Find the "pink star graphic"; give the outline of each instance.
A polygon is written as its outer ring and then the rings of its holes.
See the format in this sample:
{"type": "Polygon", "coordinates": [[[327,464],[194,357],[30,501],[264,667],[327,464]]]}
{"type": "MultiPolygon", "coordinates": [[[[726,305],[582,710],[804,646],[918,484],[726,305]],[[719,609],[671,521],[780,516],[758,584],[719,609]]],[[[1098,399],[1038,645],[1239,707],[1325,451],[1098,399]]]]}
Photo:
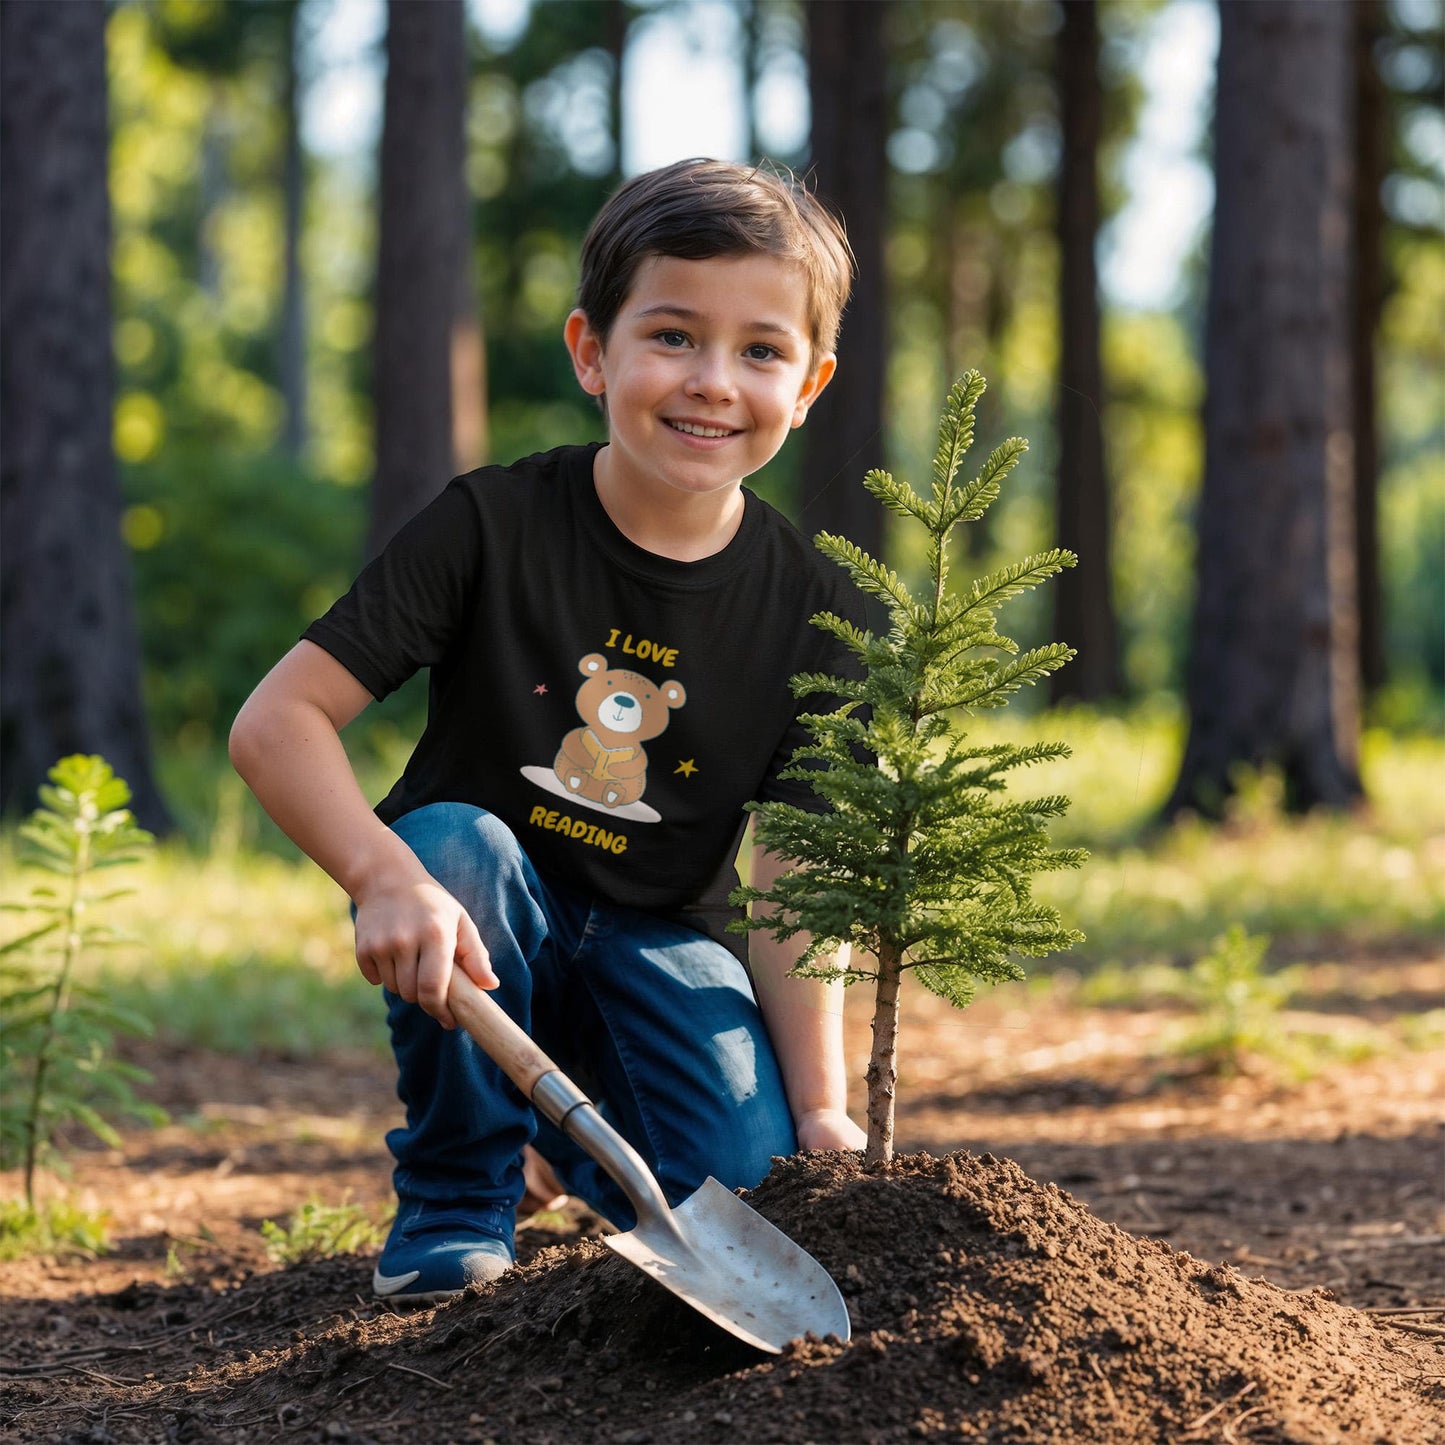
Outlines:
{"type": "Polygon", "coordinates": [[[534,695],[545,695],[548,690],[546,684],[539,684],[533,689],[534,695]]]}

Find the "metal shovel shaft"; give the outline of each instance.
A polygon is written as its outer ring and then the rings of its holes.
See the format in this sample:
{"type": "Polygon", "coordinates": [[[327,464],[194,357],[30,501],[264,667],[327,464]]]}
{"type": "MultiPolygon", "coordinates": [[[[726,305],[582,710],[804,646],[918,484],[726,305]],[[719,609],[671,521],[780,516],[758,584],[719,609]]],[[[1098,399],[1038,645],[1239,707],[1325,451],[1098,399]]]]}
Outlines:
{"type": "Polygon", "coordinates": [[[628,1142],[602,1118],[587,1097],[501,1008],[457,968],[454,972],[448,1001],[456,1018],[537,1107],[602,1166],[626,1194],[638,1217],[633,1230],[604,1238],[607,1245],[721,1327],[762,1350],[778,1354],[790,1339],[809,1333],[850,1338],[848,1311],[832,1279],[810,1255],[712,1177],[673,1210],[649,1168],[628,1142]]]}

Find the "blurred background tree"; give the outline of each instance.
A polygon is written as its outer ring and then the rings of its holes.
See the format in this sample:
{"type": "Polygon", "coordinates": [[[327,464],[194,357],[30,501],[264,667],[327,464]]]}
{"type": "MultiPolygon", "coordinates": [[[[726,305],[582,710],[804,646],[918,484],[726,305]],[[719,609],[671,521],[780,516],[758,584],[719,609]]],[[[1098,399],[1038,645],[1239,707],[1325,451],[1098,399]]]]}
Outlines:
{"type": "Polygon", "coordinates": [[[471,215],[465,175],[466,48],[462,0],[431,0],[424,5],[391,0],[387,9],[386,66],[378,191],[379,228],[372,389],[376,457],[367,541],[367,555],[376,556],[399,528],[442,490],[451,476],[480,464],[485,432],[479,369],[467,363],[481,353],[480,325],[470,263],[471,215]]]}
{"type": "MultiPolygon", "coordinates": [[[[1182,696],[1195,587],[1196,515],[1203,470],[1210,135],[1187,93],[1211,77],[1218,13],[1209,1],[902,0],[841,6],[774,0],[467,0],[459,5],[398,7],[462,29],[463,192],[446,183],[469,228],[452,301],[447,380],[428,389],[453,412],[425,486],[484,454],[500,460],[601,435],[601,416],[576,390],[560,338],[585,225],[623,173],[700,151],[815,168],[821,188],[859,185],[858,198],[837,197],[868,260],[858,303],[843,325],[843,373],[882,398],[844,407],[890,468],[926,470],[939,398],[968,365],[995,377],[980,434],[1028,433],[1035,442],[1028,475],[973,542],[967,570],[1051,544],[1066,525],[1094,527],[1095,590],[1054,623],[1039,600],[1012,621],[1021,642],[1054,635],[1084,648],[1102,678],[1087,695],[1124,701],[1182,696]],[[1141,250],[1121,251],[1127,227],[1159,205],[1199,219],[1174,285],[1134,287],[1141,250]],[[1148,161],[1169,147],[1192,187],[1159,195],[1148,161]],[[868,54],[836,42],[869,26],[868,54]],[[869,116],[863,140],[841,128],[869,116]]],[[[383,380],[384,141],[419,143],[385,102],[389,17],[386,0],[118,0],[107,8],[115,448],[124,503],[119,525],[135,573],[145,707],[169,794],[188,826],[213,806],[216,749],[247,690],[360,566],[382,467],[377,402],[401,388],[383,380]]],[[[1439,726],[1445,672],[1445,488],[1441,488],[1445,251],[1439,239],[1444,152],[1439,0],[1362,0],[1350,6],[1356,190],[1351,242],[1355,460],[1357,623],[1368,720],[1400,729],[1439,726]]],[[[833,435],[820,413],[754,485],[806,525],[804,479],[833,435]]],[[[418,721],[421,690],[405,689],[356,730],[362,755],[393,757],[418,721]]],[[[143,774],[94,736],[70,746],[107,753],[141,790],[143,774]]],[[[884,537],[883,552],[907,574],[923,563],[884,537]]],[[[826,494],[862,496],[860,463],[826,494]]]]}
{"type": "Polygon", "coordinates": [[[0,429],[5,447],[0,478],[0,535],[3,539],[0,627],[6,646],[0,698],[0,804],[26,811],[55,761],[103,739],[108,753],[135,783],[136,812],[151,826],[165,826],[168,817],[155,783],[143,710],[130,562],[120,535],[120,497],[110,435],[115,383],[110,334],[110,211],[106,184],[107,144],[104,6],[96,0],[55,8],[36,0],[19,0],[0,9],[0,147],[6,197],[0,225],[0,429]]]}
{"type": "Polygon", "coordinates": [[[858,483],[864,474],[884,465],[884,403],[888,351],[887,292],[884,250],[888,204],[887,144],[891,109],[887,67],[877,61],[889,51],[890,7],[842,0],[806,0],[810,118],[809,173],[820,195],[845,220],[856,267],[855,283],[839,340],[840,366],[833,381],[811,412],[812,425],[805,429],[797,519],[809,536],[824,531],[850,538],[871,555],[878,555],[883,545],[884,511],[858,483]]]}
{"type": "Polygon", "coordinates": [[[1349,6],[1261,0],[1222,7],[1215,134],[1216,188],[1206,338],[1205,472],[1199,519],[1197,587],[1186,692],[1190,729],[1180,773],[1167,808],[1220,816],[1243,768],[1279,767],[1289,808],[1346,807],[1362,794],[1358,766],[1360,719],[1349,300],[1352,193],[1353,19],[1349,6]]]}

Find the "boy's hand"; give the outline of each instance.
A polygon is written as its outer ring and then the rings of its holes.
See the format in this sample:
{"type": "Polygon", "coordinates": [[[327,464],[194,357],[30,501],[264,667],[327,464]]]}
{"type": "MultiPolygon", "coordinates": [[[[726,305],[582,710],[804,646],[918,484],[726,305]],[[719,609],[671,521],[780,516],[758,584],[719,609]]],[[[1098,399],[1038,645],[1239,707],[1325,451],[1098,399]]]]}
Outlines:
{"type": "Polygon", "coordinates": [[[428,879],[392,886],[357,901],[356,956],[361,973],[371,984],[384,986],[408,1002],[416,1003],[448,1030],[457,1024],[447,1001],[452,968],[459,965],[478,986],[490,990],[499,984],[474,922],[458,902],[438,884],[428,879]]]}
{"type": "Polygon", "coordinates": [[[842,1110],[818,1109],[805,1113],[795,1121],[800,1150],[863,1150],[867,1141],[865,1132],[842,1110]]]}

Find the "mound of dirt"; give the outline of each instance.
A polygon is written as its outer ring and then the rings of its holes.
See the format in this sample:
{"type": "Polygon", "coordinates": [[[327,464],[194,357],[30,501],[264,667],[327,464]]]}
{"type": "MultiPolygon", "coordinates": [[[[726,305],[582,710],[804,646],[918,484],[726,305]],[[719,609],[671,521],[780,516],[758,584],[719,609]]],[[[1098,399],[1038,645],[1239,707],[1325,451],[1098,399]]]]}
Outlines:
{"type": "Polygon", "coordinates": [[[1106,1225],[1054,1185],[1036,1183],[1008,1160],[962,1154],[901,1156],[886,1171],[864,1172],[855,1155],[806,1155],[779,1162],[749,1202],[818,1258],[839,1283],[853,1319],[853,1340],[797,1340],[783,1356],[762,1357],[719,1331],[593,1239],[552,1246],[498,1283],[434,1310],[362,1317],[354,1309],[358,1262],[337,1260],[256,1277],[217,1299],[156,1290],[182,1330],[214,1318],[215,1362],[165,1383],[158,1338],[149,1379],[118,1380],[102,1413],[90,1380],[88,1414],[68,1409],[62,1371],[12,1384],[5,1414],[15,1439],[102,1444],[136,1441],[494,1442],[498,1445],[694,1445],[698,1442],[889,1442],[931,1438],[1055,1445],[1254,1441],[1282,1445],[1426,1445],[1445,1441],[1445,1368],[1426,1340],[1398,1334],[1319,1291],[1292,1293],[1106,1225]],[[271,1317],[275,1343],[243,1356],[225,1351],[225,1308],[271,1317]],[[328,1294],[336,1302],[329,1323],[284,1333],[299,1289],[324,1313],[328,1294]]]}

